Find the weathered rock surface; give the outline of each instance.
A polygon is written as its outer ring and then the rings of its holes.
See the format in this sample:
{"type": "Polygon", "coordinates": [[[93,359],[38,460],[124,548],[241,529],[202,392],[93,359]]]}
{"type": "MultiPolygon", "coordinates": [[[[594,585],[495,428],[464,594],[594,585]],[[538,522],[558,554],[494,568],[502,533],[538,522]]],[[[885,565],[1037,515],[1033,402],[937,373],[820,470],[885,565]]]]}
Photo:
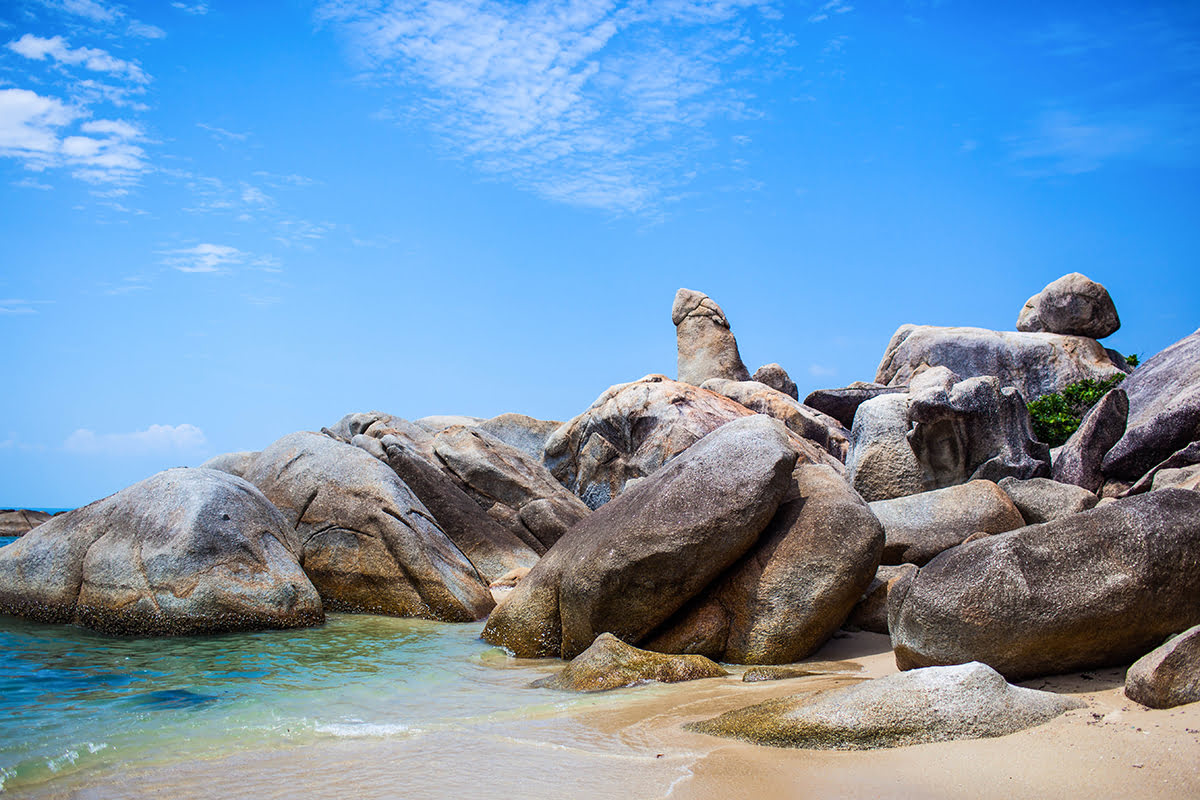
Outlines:
{"type": "Polygon", "coordinates": [[[786,493],[796,458],[782,424],[761,415],[750,415],[717,429],[651,476],[576,524],[536,565],[489,617],[482,638],[521,657],[574,656],[583,651],[603,631],[635,644],[737,561],[756,541],[786,493]]]}
{"type": "Polygon", "coordinates": [[[377,439],[389,434],[402,439],[430,462],[435,464],[432,445],[432,434],[428,429],[402,418],[376,411],[348,414],[332,427],[322,429],[322,433],[348,445],[356,435],[363,434],[377,439]]]}
{"type": "Polygon", "coordinates": [[[201,468],[218,470],[239,477],[243,477],[253,461],[258,456],[258,451],[237,451],[218,455],[211,458],[200,465],[201,468]]]}
{"type": "Polygon", "coordinates": [[[1105,455],[1101,469],[1106,477],[1134,482],[1160,462],[1193,441],[1200,440],[1200,329],[1148,359],[1121,384],[1129,400],[1128,422],[1124,435],[1105,455]]]}
{"type": "Polygon", "coordinates": [[[182,468],[165,471],[97,502],[52,519],[0,551],[0,612],[47,622],[73,623],[111,634],[167,635],[298,627],[320,624],[324,617],[320,598],[298,563],[299,547],[295,532],[261,492],[242,479],[215,470],[182,468]]]}
{"type": "Polygon", "coordinates": [[[1012,680],[1126,663],[1148,651],[1170,634],[1200,622],[1200,493],[1170,488],[1112,502],[1069,517],[986,538],[948,550],[894,587],[889,600],[889,624],[898,667],[903,669],[976,660],[992,666],[1012,680]]]}
{"type": "Polygon", "coordinates": [[[790,488],[774,517],[759,537],[757,544],[730,570],[662,626],[644,645],[660,652],[694,653],[730,663],[779,664],[794,662],[814,652],[840,627],[875,574],[883,544],[883,530],[866,505],[838,474],[825,466],[802,464],[795,467],[790,488]]]}
{"type": "Polygon", "coordinates": [[[1099,499],[1095,494],[1081,487],[1044,478],[1022,480],[1010,477],[1001,480],[998,485],[1011,498],[1027,524],[1036,524],[1053,521],[1095,507],[1099,499]]]}
{"type": "Polygon", "coordinates": [[[466,415],[431,415],[414,420],[413,423],[431,433],[436,433],[449,427],[458,425],[475,426],[483,422],[483,418],[466,415]]]}
{"type": "Polygon", "coordinates": [[[517,413],[505,413],[479,423],[478,428],[506,444],[524,453],[537,462],[543,461],[546,440],[563,424],[558,421],[541,420],[517,413]]]}
{"type": "Polygon", "coordinates": [[[868,502],[915,494],[927,490],[925,471],[910,443],[908,435],[911,427],[908,417],[909,405],[908,393],[886,394],[865,401],[859,406],[850,435],[850,444],[846,462],[848,478],[857,492],[868,502]]]}
{"type": "Polygon", "coordinates": [[[748,683],[791,679],[819,675],[832,675],[857,673],[862,671],[862,665],[852,661],[817,661],[794,665],[773,665],[753,666],[744,672],[742,678],[743,682],[748,683]]]}
{"type": "Polygon", "coordinates": [[[963,379],[981,376],[995,376],[1004,387],[1016,387],[1027,401],[1061,390],[1071,383],[1085,379],[1103,380],[1126,372],[1128,368],[1094,339],[1046,333],[1000,332],[976,328],[902,325],[893,336],[876,374],[876,382],[894,386],[910,384],[916,375],[932,367],[945,366],[963,379]]]}
{"type": "Polygon", "coordinates": [[[1016,326],[1019,332],[1045,332],[1101,339],[1117,331],[1121,324],[1114,304],[1106,288],[1079,273],[1070,273],[1055,280],[1027,301],[1020,313],[1016,326]]]}
{"type": "Polygon", "coordinates": [[[1138,703],[1153,708],[1163,709],[1200,701],[1200,624],[1172,638],[1167,642],[1141,658],[1131,666],[1126,675],[1125,690],[1126,696],[1138,703]]]}
{"type": "Polygon", "coordinates": [[[0,537],[17,537],[22,536],[31,530],[51,519],[53,515],[47,512],[25,509],[0,509],[0,537]]]}
{"type": "Polygon", "coordinates": [[[1157,472],[1153,480],[1152,489],[1157,490],[1169,488],[1176,488],[1200,491],[1200,464],[1177,469],[1163,469],[1157,472]]]}
{"type": "Polygon", "coordinates": [[[805,398],[804,404],[836,419],[848,430],[852,428],[857,409],[862,403],[884,394],[907,393],[907,386],[887,386],[873,383],[855,382],[846,387],[813,391],[805,398]]]}
{"type": "Polygon", "coordinates": [[[870,510],[883,526],[886,540],[882,555],[882,562],[889,565],[909,564],[924,565],[943,551],[960,544],[970,535],[977,532],[992,534],[1014,530],[1026,524],[1020,512],[1005,491],[992,481],[976,480],[965,484],[909,496],[869,503],[870,510]]]}
{"type": "Polygon", "coordinates": [[[494,606],[489,590],[476,569],[436,523],[432,515],[392,469],[363,450],[317,433],[300,432],[283,437],[261,452],[246,475],[284,515],[301,540],[301,563],[329,610],[362,612],[450,621],[468,621],[482,618],[494,606]]]}
{"type": "Polygon", "coordinates": [[[776,362],[759,367],[752,376],[751,380],[764,384],[798,401],[798,387],[783,367],[776,362]]]}
{"type": "Polygon", "coordinates": [[[1083,417],[1079,427],[1057,451],[1053,459],[1051,476],[1055,481],[1072,484],[1096,493],[1105,482],[1100,468],[1105,455],[1124,435],[1129,407],[1129,400],[1124,390],[1118,387],[1107,392],[1083,417]]]}
{"type": "Polygon", "coordinates": [[[535,687],[581,692],[604,691],[646,682],[674,683],[728,675],[726,671],[709,659],[699,655],[667,655],[640,649],[627,644],[609,633],[601,633],[589,647],[555,675],[535,682],[535,687]]]}
{"type": "Polygon", "coordinates": [[[978,662],[956,666],[934,667],[886,677],[818,694],[779,698],[724,714],[711,720],[685,725],[689,730],[776,747],[859,750],[903,746],[932,742],[1002,736],[1042,724],[1070,710],[1087,707],[1083,701],[1047,692],[1009,685],[998,672],[978,662]]]}
{"type": "MultiPolygon", "coordinates": [[[[1200,464],[1200,440],[1191,443],[1154,467],[1128,489],[1124,494],[1131,495],[1138,494],[1155,489],[1176,487],[1181,488],[1195,488],[1190,485],[1189,476],[1193,473],[1193,468],[1200,464]],[[1162,479],[1158,478],[1159,473],[1166,473],[1162,479]]],[[[1118,485],[1120,482],[1109,482],[1118,485]]]]}
{"type": "Polygon", "coordinates": [[[556,480],[543,464],[476,427],[452,426],[434,436],[433,447],[437,462],[490,516],[537,553],[545,553],[570,527],[589,514],[588,507],[556,480]]]}
{"type": "Polygon", "coordinates": [[[916,564],[901,564],[899,565],[881,565],[860,600],[856,605],[846,623],[847,627],[855,627],[865,631],[888,635],[887,608],[889,592],[900,578],[917,570],[916,564]]]}
{"type": "Polygon", "coordinates": [[[791,397],[764,384],[754,381],[737,381],[715,378],[704,382],[701,387],[726,397],[757,413],[765,414],[781,421],[796,434],[817,444],[840,461],[845,461],[849,443],[849,431],[837,420],[821,412],[803,405],[791,397]]]}
{"type": "Polygon", "coordinates": [[[678,381],[698,386],[709,378],[724,378],[737,381],[749,380],[750,375],[740,356],[735,338],[724,313],[716,303],[703,293],[687,289],[678,289],[672,308],[672,320],[677,330],[678,366],[678,381]]]}

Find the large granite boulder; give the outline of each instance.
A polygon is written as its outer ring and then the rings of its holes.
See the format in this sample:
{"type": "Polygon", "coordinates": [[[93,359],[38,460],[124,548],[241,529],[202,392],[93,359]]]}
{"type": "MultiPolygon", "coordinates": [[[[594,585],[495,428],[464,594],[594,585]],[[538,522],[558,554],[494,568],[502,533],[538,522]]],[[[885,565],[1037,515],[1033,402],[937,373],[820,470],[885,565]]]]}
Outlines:
{"type": "Polygon", "coordinates": [[[1078,699],[1008,684],[1000,674],[982,663],[970,663],[957,666],[933,667],[890,676],[820,693],[779,698],[726,713],[711,720],[685,725],[692,731],[765,745],[811,749],[867,750],[935,742],[1003,736],[1047,722],[1069,710],[1087,707],[1078,699]]]}
{"type": "Polygon", "coordinates": [[[385,435],[391,435],[404,440],[411,447],[432,463],[436,463],[433,454],[432,433],[429,429],[408,420],[378,411],[347,414],[332,427],[321,428],[322,433],[348,445],[356,435],[365,435],[375,438],[380,438],[385,435]]]}
{"type": "Polygon", "coordinates": [[[1117,331],[1121,324],[1114,304],[1106,288],[1079,273],[1069,273],[1052,282],[1026,302],[1019,315],[1016,327],[1020,332],[1044,332],[1101,339],[1117,331]]]}
{"type": "Polygon", "coordinates": [[[1091,338],[1045,333],[1001,332],[969,327],[920,326],[908,324],[900,327],[893,336],[877,371],[875,382],[894,386],[910,384],[915,376],[932,367],[944,366],[963,378],[990,376],[998,378],[1001,386],[1017,388],[1027,402],[1061,390],[1071,383],[1085,379],[1104,380],[1127,372],[1128,366],[1116,355],[1091,338]]]}
{"type": "Polygon", "coordinates": [[[1173,637],[1167,642],[1141,658],[1131,666],[1127,672],[1124,691],[1127,697],[1143,705],[1153,708],[1163,709],[1200,701],[1200,624],[1173,637]]]}
{"type": "Polygon", "coordinates": [[[861,382],[855,382],[843,388],[817,390],[809,394],[804,400],[804,404],[836,419],[848,430],[852,428],[858,407],[867,401],[884,394],[907,393],[907,386],[885,386],[880,384],[861,382]]]}
{"type": "Polygon", "coordinates": [[[1121,384],[1129,400],[1128,422],[1123,436],[1105,455],[1101,469],[1106,477],[1134,482],[1156,465],[1193,441],[1200,440],[1200,329],[1148,359],[1121,384]]]}
{"type": "Polygon", "coordinates": [[[521,414],[505,413],[478,423],[479,429],[506,444],[524,453],[534,460],[540,463],[543,459],[546,440],[563,424],[559,421],[541,420],[521,414]]]}
{"type": "Polygon", "coordinates": [[[783,367],[776,362],[759,367],[752,376],[751,380],[764,384],[798,401],[798,387],[783,367]]]}
{"type": "Polygon", "coordinates": [[[543,464],[523,451],[508,445],[477,427],[452,426],[436,434],[432,442],[437,464],[495,520],[537,553],[545,553],[569,528],[587,515],[591,510],[559,482],[543,464]]]}
{"type": "Polygon", "coordinates": [[[433,516],[393,470],[363,450],[321,434],[302,432],[282,437],[259,454],[246,475],[284,515],[301,540],[301,563],[329,610],[372,613],[450,621],[471,621],[485,616],[494,604],[487,586],[475,568],[435,522],[433,516]]]}
{"type": "Polygon", "coordinates": [[[918,459],[910,442],[909,397],[906,391],[899,394],[886,394],[869,399],[861,403],[854,418],[846,464],[848,479],[863,499],[869,502],[920,493],[928,489],[924,467],[918,459]]]}
{"type": "Polygon", "coordinates": [[[238,451],[217,455],[200,464],[201,468],[218,470],[239,477],[243,477],[258,454],[258,451],[238,451]]]}
{"type": "Polygon", "coordinates": [[[17,537],[22,536],[31,530],[51,519],[53,515],[43,511],[24,509],[0,509],[0,537],[17,537]]]}
{"type": "Polygon", "coordinates": [[[849,444],[848,437],[849,431],[837,420],[815,409],[806,406],[789,396],[766,385],[755,381],[736,381],[714,378],[704,382],[701,387],[726,397],[757,413],[765,414],[781,421],[791,430],[799,436],[814,442],[840,461],[845,460],[849,444]]]}
{"type": "Polygon", "coordinates": [[[702,292],[680,288],[677,293],[672,308],[672,320],[677,330],[678,366],[678,381],[698,386],[709,378],[724,378],[737,381],[750,380],[750,375],[741,358],[736,341],[724,313],[718,305],[702,292]]]}
{"type": "Polygon", "coordinates": [[[826,466],[801,464],[795,468],[789,490],[774,517],[749,552],[714,583],[667,622],[644,645],[651,650],[675,653],[693,653],[730,663],[781,664],[796,661],[814,652],[841,626],[875,574],[883,544],[883,530],[866,505],[838,474],[826,466]]]}
{"type": "Polygon", "coordinates": [[[980,660],[1013,680],[1127,663],[1178,631],[1200,622],[1200,492],[1168,489],[1112,502],[1059,520],[973,541],[942,553],[910,578],[902,578],[889,598],[889,623],[897,665],[902,669],[980,660]]]}
{"type": "Polygon", "coordinates": [[[539,557],[538,553],[491,517],[444,472],[426,460],[404,440],[389,434],[379,439],[359,434],[351,442],[389,465],[420,501],[433,515],[434,520],[489,584],[516,569],[532,567],[539,557]]]}
{"type": "Polygon", "coordinates": [[[1093,508],[1097,505],[1099,498],[1093,493],[1081,487],[1044,478],[1035,478],[1023,480],[1010,477],[1001,480],[998,485],[1012,500],[1027,524],[1036,524],[1048,522],[1093,508]]]}
{"type": "Polygon", "coordinates": [[[885,535],[882,562],[889,565],[909,564],[924,565],[943,551],[960,544],[974,533],[998,534],[1022,527],[1027,523],[1007,493],[992,481],[974,480],[962,485],[886,500],[870,502],[869,508],[882,525],[885,535]]]}
{"type": "Polygon", "coordinates": [[[170,469],[89,505],[58,516],[0,550],[0,613],[44,621],[76,624],[110,634],[177,635],[309,626],[324,621],[323,603],[298,563],[300,547],[296,533],[258,489],[241,479],[213,469],[170,469]]]}
{"type": "Polygon", "coordinates": [[[726,676],[728,672],[708,658],[697,655],[667,655],[640,649],[627,644],[609,633],[601,633],[589,647],[555,675],[535,682],[535,687],[581,692],[603,691],[647,682],[674,683],[706,678],[726,676]]]}
{"type": "Polygon", "coordinates": [[[599,633],[610,632],[625,641],[637,643],[737,561],[752,546],[773,516],[788,487],[796,458],[782,424],[761,415],[751,415],[726,424],[693,445],[688,451],[575,525],[545,555],[490,616],[482,637],[520,657],[574,657],[588,647],[599,633]]]}
{"type": "Polygon", "coordinates": [[[1080,425],[1067,441],[1054,454],[1051,475],[1055,481],[1076,485],[1091,492],[1099,491],[1104,482],[1101,466],[1105,455],[1124,435],[1129,407],[1128,396],[1122,388],[1112,388],[1082,418],[1080,425]]]}

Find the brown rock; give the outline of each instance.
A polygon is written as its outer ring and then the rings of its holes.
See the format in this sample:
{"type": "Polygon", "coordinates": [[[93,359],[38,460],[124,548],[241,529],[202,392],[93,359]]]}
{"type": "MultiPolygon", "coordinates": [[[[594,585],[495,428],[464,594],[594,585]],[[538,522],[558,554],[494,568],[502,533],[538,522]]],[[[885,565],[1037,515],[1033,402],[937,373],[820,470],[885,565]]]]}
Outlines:
{"type": "Polygon", "coordinates": [[[771,363],[761,367],[752,375],[751,380],[764,384],[798,401],[798,387],[781,365],[777,363],[771,363]]]}
{"type": "Polygon", "coordinates": [[[1200,701],[1200,625],[1196,625],[1173,638],[1141,658],[1130,667],[1127,673],[1124,691],[1127,697],[1143,705],[1153,708],[1163,709],[1200,701]]]}
{"type": "Polygon", "coordinates": [[[706,678],[726,676],[727,672],[707,657],[692,655],[666,655],[639,649],[629,645],[609,633],[601,633],[591,645],[554,676],[536,681],[533,685],[537,687],[580,692],[604,691],[646,682],[674,683],[706,678]]]}
{"type": "Polygon", "coordinates": [[[672,320],[677,329],[678,365],[678,381],[698,386],[709,378],[723,378],[739,381],[749,380],[750,376],[740,356],[735,338],[721,308],[705,294],[687,289],[679,289],[672,307],[672,320]]]}
{"type": "Polygon", "coordinates": [[[814,442],[840,461],[845,462],[849,444],[849,432],[835,419],[821,412],[803,405],[791,397],[764,384],[753,381],[735,381],[716,378],[705,381],[701,388],[709,390],[728,398],[757,413],[765,414],[779,420],[799,436],[814,442]]]}

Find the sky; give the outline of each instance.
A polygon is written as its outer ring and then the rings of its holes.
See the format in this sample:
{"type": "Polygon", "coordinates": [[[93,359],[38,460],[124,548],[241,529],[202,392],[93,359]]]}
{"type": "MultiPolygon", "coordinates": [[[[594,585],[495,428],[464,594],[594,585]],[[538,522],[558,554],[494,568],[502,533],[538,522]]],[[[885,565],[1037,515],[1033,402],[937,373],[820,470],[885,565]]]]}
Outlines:
{"type": "Polygon", "coordinates": [[[606,387],[651,373],[676,374],[671,302],[680,286],[706,292],[725,309],[748,367],[780,362],[805,393],[872,378],[893,331],[905,322],[1012,330],[1024,301],[1060,275],[1077,270],[1108,287],[1124,324],[1105,344],[1145,358],[1200,327],[1200,4],[792,1],[776,0],[461,0],[178,1],[4,0],[0,4],[0,409],[0,507],[75,507],[175,465],[195,465],[220,452],[259,449],[293,430],[318,430],[348,413],[376,409],[411,419],[433,414],[491,415],[511,411],[562,421],[582,412],[606,387]]]}

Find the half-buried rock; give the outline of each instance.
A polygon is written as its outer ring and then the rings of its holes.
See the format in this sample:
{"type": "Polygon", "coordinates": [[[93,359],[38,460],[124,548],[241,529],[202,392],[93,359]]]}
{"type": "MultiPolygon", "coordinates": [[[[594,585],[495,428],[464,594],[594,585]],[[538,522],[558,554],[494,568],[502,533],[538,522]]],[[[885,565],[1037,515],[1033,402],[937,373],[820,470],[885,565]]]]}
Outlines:
{"type": "Polygon", "coordinates": [[[535,687],[584,692],[603,691],[646,682],[675,683],[705,678],[726,676],[727,672],[710,659],[695,655],[666,655],[640,649],[627,644],[611,634],[603,633],[585,650],[556,675],[534,682],[535,687]]]}
{"type": "Polygon", "coordinates": [[[782,424],[762,415],[750,415],[720,427],[658,471],[578,523],[556,543],[490,616],[482,637],[520,657],[577,656],[601,633],[608,632],[635,644],[739,559],[756,541],[785,495],[796,458],[782,424]]]}
{"type": "Polygon", "coordinates": [[[468,621],[482,618],[494,606],[488,587],[474,567],[437,524],[431,514],[392,469],[359,448],[317,433],[301,432],[285,436],[260,453],[245,476],[279,508],[300,537],[303,566],[329,610],[372,613],[450,621],[468,621]]]}
{"type": "Polygon", "coordinates": [[[1144,656],[1132,665],[1126,674],[1125,696],[1145,706],[1162,709],[1190,703],[1200,702],[1200,625],[1190,628],[1144,656]]]}
{"type": "Polygon", "coordinates": [[[53,519],[0,550],[0,612],[47,622],[73,623],[111,634],[178,635],[320,625],[324,617],[321,599],[298,563],[299,546],[295,532],[258,489],[241,479],[216,470],[182,468],[165,471],[106,498],[53,519]]]}
{"type": "Polygon", "coordinates": [[[1009,685],[998,672],[978,662],[956,666],[934,667],[881,678],[845,688],[775,699],[685,726],[688,730],[770,746],[814,749],[866,750],[954,740],[1003,736],[1047,722],[1069,710],[1085,707],[1083,701],[1051,693],[1009,685]]]}

